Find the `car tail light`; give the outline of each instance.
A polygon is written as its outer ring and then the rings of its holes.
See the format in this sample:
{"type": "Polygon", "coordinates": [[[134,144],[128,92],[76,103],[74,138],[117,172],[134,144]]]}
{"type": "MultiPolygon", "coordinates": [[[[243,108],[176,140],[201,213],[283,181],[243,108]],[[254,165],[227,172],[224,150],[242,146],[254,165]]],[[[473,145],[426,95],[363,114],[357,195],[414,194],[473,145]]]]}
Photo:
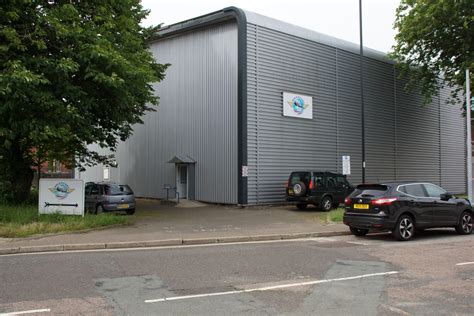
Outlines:
{"type": "Polygon", "coordinates": [[[348,196],[346,199],[345,197],[345,204],[346,206],[350,206],[352,201],[351,200],[348,196]]]}
{"type": "Polygon", "coordinates": [[[397,200],[397,198],[395,197],[391,198],[383,198],[372,200],[371,203],[373,205],[379,206],[384,205],[389,205],[393,203],[393,202],[397,200]]]}
{"type": "Polygon", "coordinates": [[[314,185],[312,180],[310,180],[309,185],[309,189],[311,189],[309,190],[314,189],[314,185]]]}
{"type": "Polygon", "coordinates": [[[289,188],[289,180],[287,180],[286,183],[286,188],[289,188]]]}

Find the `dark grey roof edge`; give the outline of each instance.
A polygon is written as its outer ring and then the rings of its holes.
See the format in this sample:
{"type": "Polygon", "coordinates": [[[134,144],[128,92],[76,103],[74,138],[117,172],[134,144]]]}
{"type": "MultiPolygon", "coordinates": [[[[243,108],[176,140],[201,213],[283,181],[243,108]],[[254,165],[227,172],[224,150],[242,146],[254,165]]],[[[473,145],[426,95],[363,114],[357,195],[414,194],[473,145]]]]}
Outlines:
{"type": "MultiPolygon", "coordinates": [[[[249,11],[243,10],[246,15],[248,23],[257,25],[302,38],[306,39],[343,50],[351,52],[359,55],[360,51],[360,45],[334,37],[295,25],[259,14],[249,11]]],[[[384,62],[395,63],[393,60],[389,59],[385,53],[364,46],[364,56],[375,59],[380,60],[384,62]]]]}
{"type": "Polygon", "coordinates": [[[210,25],[215,24],[234,19],[236,18],[235,15],[240,14],[244,14],[244,11],[238,8],[234,7],[229,7],[221,10],[212,12],[207,14],[183,21],[173,24],[161,27],[157,32],[156,36],[152,37],[151,41],[159,40],[159,39],[175,35],[180,33],[189,31],[197,28],[201,28],[210,25]]]}
{"type": "MultiPolygon", "coordinates": [[[[298,26],[236,7],[226,7],[226,8],[187,20],[166,26],[162,27],[152,41],[195,29],[233,19],[235,19],[235,14],[244,14],[248,23],[278,31],[284,33],[302,38],[353,53],[359,54],[359,45],[354,43],[298,26]]],[[[396,63],[384,53],[364,46],[364,56],[370,58],[393,64],[396,63]]]]}

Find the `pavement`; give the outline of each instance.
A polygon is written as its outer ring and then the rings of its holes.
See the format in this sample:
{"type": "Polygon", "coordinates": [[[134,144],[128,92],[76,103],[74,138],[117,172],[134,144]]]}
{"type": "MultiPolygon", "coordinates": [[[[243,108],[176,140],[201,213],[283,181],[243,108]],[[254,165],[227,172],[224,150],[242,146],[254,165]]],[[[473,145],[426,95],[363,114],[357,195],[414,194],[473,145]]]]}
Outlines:
{"type": "Polygon", "coordinates": [[[256,241],[336,236],[349,234],[348,228],[340,223],[330,223],[327,214],[310,207],[304,211],[290,205],[247,207],[243,208],[234,206],[214,205],[191,201],[181,201],[178,205],[161,203],[156,200],[138,199],[134,225],[110,228],[85,232],[35,236],[27,238],[0,238],[0,255],[5,254],[95,249],[151,247],[256,241]]]}

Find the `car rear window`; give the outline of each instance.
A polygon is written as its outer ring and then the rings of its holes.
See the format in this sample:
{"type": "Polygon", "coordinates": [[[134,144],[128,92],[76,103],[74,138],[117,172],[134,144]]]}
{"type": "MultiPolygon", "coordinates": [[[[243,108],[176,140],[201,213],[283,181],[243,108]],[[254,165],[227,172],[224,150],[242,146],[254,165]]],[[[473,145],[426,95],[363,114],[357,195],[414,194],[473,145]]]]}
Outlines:
{"type": "Polygon", "coordinates": [[[133,194],[133,192],[129,186],[127,185],[106,185],[105,187],[105,191],[106,195],[129,195],[133,194]]]}
{"type": "Polygon", "coordinates": [[[386,185],[358,185],[356,189],[351,195],[351,197],[379,197],[384,195],[389,189],[386,185]]]}
{"type": "Polygon", "coordinates": [[[308,184],[310,180],[310,173],[308,172],[295,172],[291,174],[290,179],[290,186],[291,186],[299,182],[304,182],[302,183],[308,184]]]}

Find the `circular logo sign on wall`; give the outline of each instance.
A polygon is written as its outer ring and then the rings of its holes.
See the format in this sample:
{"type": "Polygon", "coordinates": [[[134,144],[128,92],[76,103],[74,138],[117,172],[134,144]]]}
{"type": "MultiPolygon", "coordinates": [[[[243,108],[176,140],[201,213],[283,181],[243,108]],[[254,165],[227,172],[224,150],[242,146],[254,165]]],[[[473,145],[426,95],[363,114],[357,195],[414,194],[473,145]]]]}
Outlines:
{"type": "Polygon", "coordinates": [[[293,98],[292,103],[291,105],[294,111],[299,114],[303,113],[304,109],[305,111],[305,107],[304,100],[299,96],[297,96],[293,98]]]}

